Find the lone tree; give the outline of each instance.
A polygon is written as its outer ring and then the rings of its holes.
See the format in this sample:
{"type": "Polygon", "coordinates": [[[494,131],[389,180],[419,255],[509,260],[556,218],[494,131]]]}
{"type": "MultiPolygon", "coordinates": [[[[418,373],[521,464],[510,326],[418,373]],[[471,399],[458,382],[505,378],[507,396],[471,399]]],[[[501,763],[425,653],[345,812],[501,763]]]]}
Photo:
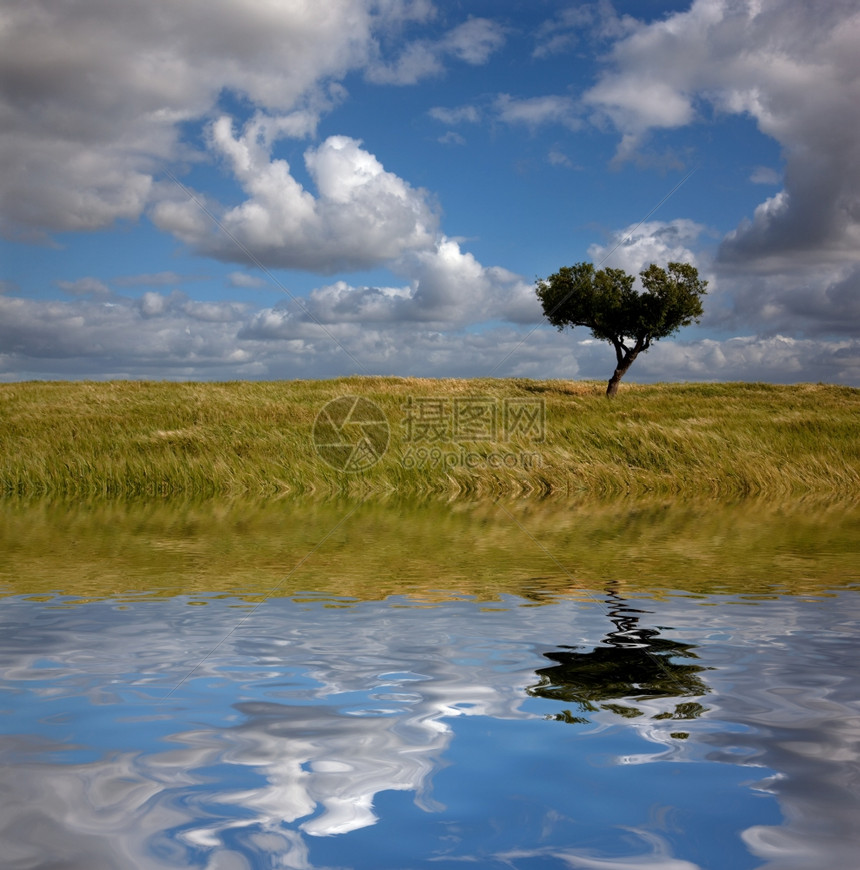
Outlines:
{"type": "Polygon", "coordinates": [[[566,327],[586,326],[595,338],[612,343],[616,353],[617,365],[607,387],[606,395],[609,399],[616,395],[619,383],[638,355],[648,350],[655,341],[672,334],[682,327],[698,321],[703,312],[701,298],[706,293],[707,281],[699,279],[697,269],[690,264],[670,262],[666,270],[653,264],[640,273],[643,291],[639,293],[633,286],[635,278],[622,270],[609,268],[596,271],[592,263],[583,262],[570,267],[564,267],[547,279],[537,281],[536,292],[548,320],[561,331],[566,327]]]}

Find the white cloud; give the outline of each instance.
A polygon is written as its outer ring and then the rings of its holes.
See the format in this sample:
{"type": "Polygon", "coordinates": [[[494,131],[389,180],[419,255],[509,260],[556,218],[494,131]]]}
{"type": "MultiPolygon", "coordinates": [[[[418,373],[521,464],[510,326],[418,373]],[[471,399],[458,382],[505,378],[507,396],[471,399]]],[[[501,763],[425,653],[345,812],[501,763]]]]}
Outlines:
{"type": "Polygon", "coordinates": [[[578,43],[584,32],[592,23],[591,7],[586,4],[579,6],[567,8],[556,14],[554,18],[543,23],[535,32],[535,47],[533,51],[533,57],[542,58],[569,51],[578,43]]]}
{"type": "Polygon", "coordinates": [[[453,58],[471,65],[484,65],[492,54],[505,44],[505,32],[501,25],[488,19],[480,18],[471,18],[452,29],[437,40],[418,40],[407,43],[396,60],[390,63],[380,59],[368,67],[366,74],[368,80],[378,84],[411,85],[422,79],[439,75],[444,71],[446,58],[453,58]]]}
{"type": "Polygon", "coordinates": [[[140,302],[140,311],[146,317],[155,317],[165,313],[170,303],[170,299],[155,291],[147,291],[142,296],[140,302]]]}
{"type": "MultiPolygon", "coordinates": [[[[0,380],[28,378],[140,377],[214,379],[301,377],[325,377],[353,373],[450,376],[472,372],[485,374],[522,339],[522,332],[508,325],[477,333],[463,332],[459,324],[411,320],[428,312],[412,296],[412,288],[372,289],[336,284],[321,289],[307,302],[311,313],[324,319],[323,327],[294,307],[254,309],[239,303],[207,303],[190,301],[181,293],[162,294],[149,290],[140,301],[116,297],[109,305],[85,298],[61,303],[0,296],[0,380]],[[397,306],[398,300],[406,302],[406,311],[397,306]],[[331,314],[331,323],[324,322],[327,309],[331,314]]],[[[537,351],[530,345],[500,373],[526,373],[526,369],[576,372],[570,344],[562,342],[559,348],[537,351]]],[[[544,332],[544,339],[555,340],[555,332],[544,332]]]]}
{"type": "Polygon", "coordinates": [[[359,141],[343,136],[332,136],[304,153],[305,164],[318,190],[317,198],[295,179],[286,160],[270,158],[271,141],[267,131],[262,134],[259,119],[252,119],[236,137],[230,117],[221,117],[211,126],[211,147],[223,156],[248,197],[241,205],[227,209],[216,203],[206,203],[207,209],[219,221],[217,226],[196,200],[178,197],[175,191],[153,208],[152,218],[157,226],[172,233],[201,252],[225,260],[330,273],[345,268],[365,268],[401,257],[406,251],[430,248],[434,244],[438,219],[425,191],[413,187],[384,168],[375,156],[363,149],[359,141]]]}
{"type": "MultiPolygon", "coordinates": [[[[576,101],[566,96],[553,94],[522,98],[518,98],[506,93],[500,93],[492,100],[492,112],[497,119],[505,123],[523,125],[534,129],[542,125],[559,124],[573,130],[580,129],[582,125],[576,101]]],[[[436,120],[451,126],[463,123],[478,123],[482,117],[482,112],[475,104],[451,108],[433,107],[427,113],[436,120]]]]}
{"type": "Polygon", "coordinates": [[[750,177],[750,181],[755,184],[774,185],[781,183],[781,176],[777,171],[769,167],[759,166],[753,170],[750,177]]]}
{"type": "Polygon", "coordinates": [[[498,118],[505,123],[522,124],[532,127],[552,123],[560,124],[572,129],[578,129],[582,125],[575,102],[571,98],[558,95],[549,95],[518,99],[503,93],[496,98],[494,105],[498,118]]]}
{"type": "Polygon", "coordinates": [[[63,292],[73,296],[101,298],[110,296],[111,292],[108,286],[103,282],[98,279],[90,277],[86,277],[73,281],[58,281],[57,285],[63,292]]]}
{"type": "MultiPolygon", "coordinates": [[[[198,302],[176,292],[165,295],[150,290],[140,301],[115,296],[109,303],[80,298],[58,303],[0,295],[0,379],[109,377],[197,379],[328,377],[355,373],[433,377],[504,376],[608,379],[615,362],[609,345],[589,340],[587,329],[561,333],[547,327],[533,332],[513,324],[485,325],[477,331],[463,328],[465,317],[438,284],[445,272],[458,279],[472,268],[475,282],[491,280],[454,250],[426,265],[424,299],[416,299],[419,287],[353,288],[340,282],[319,289],[307,304],[324,326],[292,307],[258,309],[236,302],[198,302]],[[428,298],[436,292],[438,310],[452,310],[460,322],[422,321],[428,298]]],[[[639,358],[628,376],[629,381],[712,380],[860,383],[860,342],[855,337],[798,339],[785,336],[751,336],[726,340],[662,341],[639,358]]],[[[507,299],[512,318],[516,314],[516,292],[507,299]]]]}
{"type": "Polygon", "coordinates": [[[623,269],[631,274],[636,275],[652,263],[663,266],[669,262],[687,262],[699,268],[701,264],[694,249],[700,237],[707,230],[704,226],[687,219],[677,219],[669,222],[649,221],[634,225],[614,233],[607,245],[593,244],[588,248],[588,253],[595,264],[623,269]]]}
{"type": "Polygon", "coordinates": [[[570,168],[574,168],[574,165],[568,156],[563,152],[556,148],[552,148],[547,155],[547,159],[550,165],[570,168]]]}
{"type": "Polygon", "coordinates": [[[638,22],[628,15],[618,16],[610,0],[598,0],[593,3],[583,3],[563,9],[552,18],[546,21],[536,30],[535,37],[536,45],[532,55],[536,58],[543,58],[563,52],[568,52],[583,39],[617,39],[636,29],[638,22]]]}
{"type": "Polygon", "coordinates": [[[407,310],[412,295],[409,287],[353,287],[343,280],[313,290],[307,300],[303,300],[300,305],[285,307],[282,313],[295,322],[310,321],[331,325],[350,323],[359,323],[367,325],[396,322],[408,318],[407,310]]]}
{"type": "Polygon", "coordinates": [[[410,254],[396,263],[393,268],[408,279],[408,284],[398,287],[354,287],[342,280],[313,290],[307,299],[281,306],[272,313],[263,312],[257,322],[268,330],[276,323],[280,335],[283,328],[292,329],[302,322],[324,324],[328,327],[347,323],[376,324],[432,324],[434,329],[450,331],[488,321],[505,321],[513,323],[537,323],[540,319],[540,308],[532,287],[520,276],[499,267],[485,267],[470,253],[462,251],[457,241],[441,238],[433,249],[410,254]]]}
{"type": "Polygon", "coordinates": [[[761,381],[777,383],[818,382],[860,384],[860,342],[855,338],[842,340],[796,339],[785,335],[737,337],[725,340],[704,339],[690,342],[661,341],[635,363],[640,369],[638,376],[648,380],[677,380],[679,370],[689,380],[736,381],[761,381]]]}
{"type": "Polygon", "coordinates": [[[492,54],[503,46],[505,41],[504,28],[499,24],[488,19],[480,18],[471,18],[450,31],[443,40],[444,49],[453,56],[471,65],[484,65],[492,54]]]}
{"type": "Polygon", "coordinates": [[[411,85],[425,78],[441,75],[444,68],[440,46],[426,43],[417,42],[409,45],[403,50],[395,62],[387,64],[380,63],[370,68],[367,73],[367,78],[376,84],[411,85]]]}
{"type": "Polygon", "coordinates": [[[849,335],[860,331],[860,267],[860,149],[857,144],[857,106],[860,102],[860,57],[855,50],[860,38],[860,10],[854,2],[812,6],[799,0],[769,0],[730,3],[723,0],[696,0],[688,11],[637,28],[613,47],[610,66],[584,99],[611,119],[623,135],[617,157],[634,158],[649,129],[690,124],[707,104],[717,112],[752,116],[761,131],[781,144],[786,171],[782,180],[772,168],[756,167],[751,182],[783,185],[722,241],[711,267],[718,280],[717,300],[709,297],[707,320],[728,327],[794,336],[849,335]]]}
{"type": "Polygon", "coordinates": [[[272,4],[263,0],[226,0],[215,5],[198,0],[163,6],[137,0],[106,9],[100,0],[82,0],[72,7],[43,0],[4,7],[0,32],[0,104],[4,117],[0,161],[15,172],[5,171],[0,189],[0,208],[6,230],[37,235],[47,230],[92,229],[140,216],[152,191],[152,176],[160,161],[179,156],[178,124],[209,112],[223,88],[246,95],[253,101],[284,112],[315,92],[318,83],[364,63],[373,23],[370,4],[361,0],[332,0],[325,15],[305,4],[272,4]]]}
{"type": "MultiPolygon", "coordinates": [[[[262,0],[187,0],[167,6],[132,0],[106,8],[102,0],[78,0],[73,8],[47,0],[30,0],[0,9],[0,232],[42,241],[52,231],[91,230],[145,215],[199,253],[230,262],[312,270],[321,274],[386,265],[395,272],[389,287],[358,287],[335,281],[312,292],[307,304],[328,332],[293,307],[260,311],[153,291],[200,278],[167,271],[104,281],[94,276],[56,283],[72,300],[23,307],[11,282],[0,284],[4,306],[23,332],[3,331],[13,351],[3,358],[8,377],[11,361],[80,360],[85,374],[98,358],[113,372],[269,372],[272,343],[292,342],[285,357],[305,371],[339,371],[343,351],[330,349],[332,333],[376,364],[456,372],[456,330],[496,331],[495,322],[533,323],[540,319],[531,287],[521,276],[480,263],[441,233],[433,197],[391,172],[359,140],[337,135],[304,150],[304,168],[282,158],[275,143],[312,137],[322,116],[346,96],[340,81],[351,72],[399,85],[441,73],[452,64],[482,65],[505,44],[506,31],[486,18],[471,18],[431,39],[408,40],[410,24],[430,21],[435,11],[429,0],[332,0],[324,5],[262,0]],[[169,168],[214,159],[220,160],[243,192],[235,201],[221,201],[192,191],[197,203],[172,183],[154,181],[169,168]],[[238,131],[218,107],[225,93],[253,107],[251,119],[238,131]],[[199,148],[183,131],[206,120],[209,134],[199,148]],[[139,302],[116,296],[111,288],[147,288],[139,302]],[[308,360],[289,356],[301,345],[308,360]]],[[[813,371],[813,347],[837,380],[852,370],[850,337],[860,329],[860,150],[857,146],[856,108],[860,101],[860,8],[845,0],[813,7],[801,0],[695,0],[688,10],[647,24],[616,15],[606,0],[561,11],[537,32],[537,58],[568,49],[576,39],[616,39],[603,74],[583,99],[598,121],[611,121],[621,133],[620,158],[637,157],[650,131],[686,125],[714,112],[748,115],[783,148],[785,178],[762,166],[751,171],[753,183],[782,184],[723,243],[715,259],[702,250],[703,227],[690,221],[649,222],[589,251],[589,257],[636,272],[651,261],[683,260],[696,263],[712,282],[705,309],[709,324],[761,334],[750,347],[765,347],[778,334],[793,342],[802,372],[813,371]]],[[[484,103],[430,109],[430,117],[449,125],[476,123],[488,116],[534,129],[551,123],[579,129],[584,105],[559,93],[523,98],[502,94],[484,103]]],[[[539,375],[547,360],[528,350],[517,364],[539,375]]],[[[467,336],[462,372],[476,362],[477,337],[467,336]]],[[[260,286],[251,273],[233,272],[228,286],[260,286]]],[[[556,146],[546,157],[555,166],[571,165],[564,149],[556,146]]],[[[590,372],[583,347],[578,346],[576,367],[590,372]]],[[[452,129],[439,141],[464,143],[452,129]]]]}
{"type": "MultiPolygon", "coordinates": [[[[314,290],[305,298],[262,309],[235,302],[194,301],[176,289],[166,294],[150,288],[138,300],[111,294],[107,303],[93,295],[105,284],[95,277],[66,283],[80,297],[72,302],[43,302],[0,295],[0,345],[8,351],[0,362],[0,379],[28,377],[156,376],[213,378],[306,376],[317,377],[354,372],[453,374],[470,364],[490,369],[502,356],[494,357],[494,342],[462,332],[488,322],[520,324],[539,322],[540,308],[531,285],[518,275],[498,267],[485,267],[455,241],[441,237],[427,247],[406,252],[392,265],[405,282],[398,287],[354,287],[341,280],[314,290]],[[457,350],[463,340],[474,343],[474,350],[457,350]]],[[[347,205],[354,199],[351,174],[343,186],[334,172],[322,185],[332,199],[342,197],[347,205]]],[[[363,152],[361,163],[372,178],[379,173],[372,157],[363,152]]],[[[507,343],[513,348],[516,331],[506,327],[507,343]]]]}
{"type": "Polygon", "coordinates": [[[724,0],[695,0],[689,10],[649,24],[642,24],[612,48],[610,67],[583,99],[610,119],[623,134],[618,154],[622,160],[633,156],[650,129],[684,126],[697,119],[700,105],[710,104],[716,111],[750,115],[763,133],[781,143],[786,163],[784,190],[761,205],[752,218],[727,237],[720,252],[720,260],[768,270],[792,272],[798,265],[860,259],[860,149],[857,144],[857,106],[860,102],[860,10],[854,2],[810,4],[800,0],[770,0],[735,2],[724,0]]]}
{"type": "Polygon", "coordinates": [[[163,271],[156,273],[148,273],[122,276],[112,279],[113,284],[121,287],[144,286],[162,286],[175,285],[205,280],[207,276],[203,275],[183,275],[173,271],[163,271]]]}
{"type": "Polygon", "coordinates": [[[455,131],[449,130],[443,135],[436,140],[441,144],[446,145],[466,145],[466,139],[455,131]]]}
{"type": "MultiPolygon", "coordinates": [[[[168,4],[131,0],[106,6],[103,0],[79,0],[72,5],[45,0],[6,4],[0,12],[0,161],[0,232],[17,238],[44,239],[52,231],[99,229],[119,220],[137,220],[158,190],[153,181],[162,166],[178,159],[198,160],[202,157],[180,140],[181,125],[213,114],[224,91],[246,99],[269,114],[269,135],[301,137],[312,134],[320,115],[344,96],[337,82],[349,72],[383,64],[377,37],[389,28],[427,19],[433,11],[430,3],[405,0],[329,0],[324,4],[262,0],[189,0],[168,4]]],[[[504,41],[500,28],[485,19],[472,19],[452,29],[435,49],[434,65],[452,59],[481,64],[504,41]]]]}
{"type": "Polygon", "coordinates": [[[228,284],[233,287],[242,288],[258,288],[264,286],[265,282],[262,278],[242,272],[231,272],[228,277],[228,284]]]}
{"type": "Polygon", "coordinates": [[[465,105],[456,108],[434,107],[429,110],[428,114],[435,119],[447,125],[454,125],[462,123],[476,123],[480,120],[481,114],[477,107],[472,105],[465,105]]]}
{"type": "Polygon", "coordinates": [[[490,320],[504,320],[516,323],[537,322],[540,317],[540,308],[531,285],[520,276],[500,267],[484,267],[470,253],[461,251],[459,244],[452,240],[442,239],[433,250],[414,253],[399,267],[412,275],[413,298],[417,319],[442,321],[448,323],[478,323],[490,320]]]}
{"type": "MultiPolygon", "coordinates": [[[[455,108],[437,107],[431,108],[427,113],[434,119],[449,126],[467,123],[471,124],[478,123],[482,116],[481,112],[475,105],[466,105],[455,108]]],[[[453,130],[448,130],[445,134],[439,137],[437,141],[445,145],[466,145],[466,139],[460,134],[453,130]]]]}
{"type": "Polygon", "coordinates": [[[115,296],[108,303],[87,299],[65,302],[38,301],[5,296],[0,298],[0,344],[5,350],[2,366],[4,379],[16,379],[21,376],[76,377],[201,377],[254,376],[255,366],[243,366],[243,361],[253,363],[251,352],[236,338],[237,323],[245,309],[237,303],[231,303],[233,323],[212,317],[210,311],[177,292],[167,295],[148,290],[139,301],[115,296]]]}

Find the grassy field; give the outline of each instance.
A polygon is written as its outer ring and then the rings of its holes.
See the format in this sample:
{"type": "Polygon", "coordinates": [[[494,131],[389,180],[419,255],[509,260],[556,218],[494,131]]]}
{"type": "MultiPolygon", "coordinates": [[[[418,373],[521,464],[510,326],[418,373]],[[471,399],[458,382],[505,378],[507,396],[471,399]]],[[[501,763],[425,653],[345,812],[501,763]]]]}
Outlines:
{"type": "Polygon", "coordinates": [[[133,382],[34,382],[0,385],[0,494],[9,497],[51,493],[72,496],[198,495],[299,493],[497,495],[649,492],[716,495],[832,493],[853,498],[860,494],[860,389],[828,385],[704,384],[623,385],[615,402],[605,400],[603,383],[511,379],[435,380],[388,378],[345,378],[327,381],[195,383],[133,382]],[[380,422],[346,428],[347,448],[363,434],[369,436],[371,452],[365,469],[347,472],[337,465],[349,457],[331,447],[331,429],[316,427],[316,441],[327,445],[321,453],[315,444],[315,419],[329,401],[344,396],[364,397],[381,411],[380,422]]]}

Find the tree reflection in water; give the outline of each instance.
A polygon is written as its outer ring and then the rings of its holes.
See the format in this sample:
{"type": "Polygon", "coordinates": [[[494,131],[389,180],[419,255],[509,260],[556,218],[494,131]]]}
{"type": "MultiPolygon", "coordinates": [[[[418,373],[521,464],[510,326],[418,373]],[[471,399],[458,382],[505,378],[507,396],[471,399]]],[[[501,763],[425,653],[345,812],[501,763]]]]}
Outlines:
{"type": "MultiPolygon", "coordinates": [[[[646,714],[638,705],[655,699],[703,696],[711,691],[698,674],[709,668],[696,664],[680,663],[674,659],[697,659],[694,645],[661,637],[658,629],[640,625],[640,615],[649,612],[632,608],[611,584],[607,591],[608,617],[615,627],[596,648],[584,653],[574,646],[562,646],[556,651],[543,654],[556,664],[536,670],[541,682],[526,689],[530,695],[575,705],[575,711],[565,709],[551,718],[572,723],[585,723],[589,721],[585,714],[605,710],[627,718],[641,717],[646,714]]],[[[706,709],[698,701],[682,701],[651,715],[653,719],[695,720],[706,709]]],[[[688,736],[680,732],[673,736],[684,737],[688,736]]]]}

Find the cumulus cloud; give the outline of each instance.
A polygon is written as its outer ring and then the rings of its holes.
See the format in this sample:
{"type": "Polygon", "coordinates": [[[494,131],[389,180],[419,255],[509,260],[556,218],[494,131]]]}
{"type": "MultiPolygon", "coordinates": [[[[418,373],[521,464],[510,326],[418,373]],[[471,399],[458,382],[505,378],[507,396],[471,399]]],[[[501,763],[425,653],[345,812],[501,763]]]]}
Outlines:
{"type": "Polygon", "coordinates": [[[754,215],[726,238],[719,253],[721,261],[776,272],[806,264],[860,259],[860,148],[855,117],[860,96],[860,56],[855,49],[860,39],[860,10],[854,1],[812,5],[799,0],[695,0],[689,10],[649,24],[642,24],[613,47],[608,70],[583,99],[597,111],[610,119],[623,135],[617,156],[624,159],[633,155],[650,129],[680,127],[698,119],[705,105],[718,112],[752,116],[761,131],[781,143],[786,163],[783,189],[760,205],[754,215]]]}
{"type": "Polygon", "coordinates": [[[164,294],[149,290],[138,300],[115,296],[109,303],[88,299],[65,302],[41,301],[3,296],[0,302],[0,345],[4,350],[0,363],[5,376],[10,376],[15,369],[30,376],[71,377],[214,377],[232,371],[241,376],[252,376],[262,370],[255,365],[251,351],[236,340],[236,322],[245,309],[238,303],[225,304],[221,317],[213,316],[213,304],[195,303],[180,293],[164,294]]]}
{"type": "Polygon", "coordinates": [[[304,153],[304,163],[318,191],[316,197],[294,177],[286,160],[271,158],[272,138],[266,125],[255,116],[237,136],[230,118],[222,115],[210,128],[211,148],[222,156],[249,198],[236,207],[226,208],[199,195],[187,196],[176,190],[152,208],[152,219],[159,228],[170,232],[202,253],[227,261],[252,262],[264,266],[298,268],[329,274],[340,269],[365,268],[401,257],[406,251],[430,248],[435,242],[438,219],[428,194],[385,170],[376,157],[361,147],[361,142],[344,136],[333,136],[304,153]]]}
{"type": "Polygon", "coordinates": [[[162,161],[182,156],[178,125],[210,112],[224,89],[247,96],[253,102],[285,113],[320,91],[319,85],[365,63],[374,23],[372,5],[364,0],[333,0],[326,15],[305,4],[272,4],[263,0],[225,0],[217,5],[195,0],[165,7],[147,2],[127,2],[110,8],[108,15],[101,0],[82,0],[71,6],[43,0],[5,5],[0,30],[0,106],[4,119],[0,143],[0,162],[17,170],[2,173],[0,208],[5,232],[34,236],[53,230],[96,229],[122,218],[137,219],[151,197],[154,173],[162,161]]]}
{"type": "Polygon", "coordinates": [[[722,301],[717,319],[723,326],[796,337],[857,334],[860,324],[857,299],[860,286],[860,146],[857,135],[856,108],[860,100],[860,58],[855,49],[860,37],[860,10],[854,2],[837,2],[814,7],[799,0],[761,0],[730,3],[723,0],[695,0],[688,10],[648,24],[640,23],[612,48],[608,69],[583,99],[623,134],[616,159],[632,159],[652,129],[678,127],[699,120],[707,111],[753,117],[761,132],[780,143],[785,167],[782,178],[770,167],[756,167],[750,180],[756,184],[782,185],[752,215],[724,237],[711,266],[722,301]]]}
{"type": "MultiPolygon", "coordinates": [[[[0,233],[43,242],[50,232],[97,229],[144,215],[199,254],[227,262],[309,270],[325,275],[385,265],[393,274],[378,287],[332,280],[299,304],[262,309],[231,302],[193,301],[172,289],[199,277],[166,271],[104,280],[93,275],[55,282],[67,297],[54,303],[20,300],[13,282],[1,283],[3,372],[103,373],[181,377],[323,375],[356,370],[355,359],[377,372],[478,375],[492,345],[512,349],[540,316],[530,283],[502,268],[485,266],[442,233],[432,196],[384,167],[378,146],[341,135],[297,146],[315,135],[321,117],[346,97],[341,82],[350,73],[378,83],[405,84],[438,74],[453,64],[482,65],[504,45],[506,30],[485,18],[471,18],[428,39],[407,39],[411,24],[431,22],[436,10],[430,0],[332,0],[324,6],[263,0],[191,0],[166,6],[133,0],[105,9],[102,0],[79,0],[74,5],[32,0],[5,4],[0,18],[0,233]],[[240,193],[233,201],[183,189],[168,179],[199,162],[219,161],[240,193]],[[246,106],[250,119],[239,128],[221,107],[233,98],[246,106]],[[138,300],[116,294],[124,286],[146,290],[138,300]],[[305,154],[284,159],[284,139],[305,154]]],[[[570,49],[576,39],[613,40],[603,73],[580,102],[563,93],[521,98],[507,93],[428,113],[449,128],[487,118],[533,130],[551,123],[578,130],[586,113],[620,131],[619,160],[639,156],[650,131],[678,127],[720,113],[748,115],[783,148],[784,175],[758,166],[750,181],[774,186],[769,197],[710,254],[704,227],[691,221],[649,221],[590,247],[588,257],[636,273],[650,262],[693,261],[710,281],[705,322],[753,336],[740,344],[695,345],[727,376],[748,366],[760,378],[770,377],[770,359],[793,347],[798,379],[857,378],[855,335],[860,331],[860,154],[856,132],[856,107],[860,102],[860,13],[854,0],[839,0],[814,8],[800,0],[694,0],[689,9],[648,23],[616,15],[607,0],[561,11],[537,32],[536,59],[570,49]]],[[[602,375],[600,346],[574,342],[560,366],[559,346],[541,330],[511,359],[510,373],[602,375]]],[[[237,271],[224,283],[244,290],[261,284],[251,272],[237,271]]],[[[677,355],[678,377],[707,375],[691,361],[677,355]]],[[[566,147],[544,150],[552,166],[571,166],[566,147]]],[[[463,144],[462,127],[439,140],[463,144]]]]}
{"type": "Polygon", "coordinates": [[[459,244],[452,240],[442,239],[433,250],[414,253],[401,267],[412,273],[412,299],[418,319],[458,323],[504,320],[516,323],[536,322],[540,316],[540,308],[532,287],[518,275],[500,267],[483,267],[471,253],[461,251],[459,244]]]}
{"type": "Polygon", "coordinates": [[[596,264],[623,269],[634,276],[653,263],[662,266],[669,262],[687,262],[699,268],[701,264],[695,249],[700,238],[707,230],[704,226],[688,219],[677,219],[670,221],[646,221],[614,233],[606,244],[592,244],[588,249],[588,254],[596,264]]]}
{"type": "Polygon", "coordinates": [[[450,330],[491,320],[515,323],[534,323],[540,320],[540,308],[532,287],[520,276],[500,267],[484,267],[471,253],[462,251],[458,242],[442,237],[433,249],[414,253],[395,264],[395,270],[408,277],[408,283],[398,287],[355,287],[342,280],[313,290],[308,298],[286,303],[273,316],[265,312],[259,322],[267,324],[267,329],[276,321],[282,325],[302,321],[330,325],[344,323],[383,324],[432,324],[436,329],[450,330]]]}
{"type": "MultiPolygon", "coordinates": [[[[324,13],[317,4],[260,0],[185,0],[181,3],[154,4],[146,0],[126,0],[107,9],[101,0],[82,0],[70,5],[46,0],[6,3],[0,13],[0,164],[7,168],[0,176],[0,231],[9,236],[39,241],[53,231],[92,230],[140,217],[158,190],[154,180],[162,167],[178,159],[197,161],[203,157],[182,139],[182,125],[211,116],[224,93],[232,94],[267,112],[279,136],[312,135],[320,116],[344,95],[338,82],[350,71],[386,67],[378,36],[390,28],[428,19],[433,7],[423,0],[327,0],[324,13]]],[[[505,41],[500,27],[484,19],[471,19],[450,30],[432,49],[434,71],[450,60],[481,64],[505,41]]],[[[411,49],[419,66],[420,49],[411,49]]]]}
{"type": "Polygon", "coordinates": [[[742,328],[753,323],[765,334],[781,333],[798,336],[855,336],[860,334],[860,268],[846,263],[814,269],[798,269],[794,273],[756,274],[737,273],[733,270],[720,270],[720,285],[732,300],[731,314],[726,321],[728,328],[742,328]]]}

